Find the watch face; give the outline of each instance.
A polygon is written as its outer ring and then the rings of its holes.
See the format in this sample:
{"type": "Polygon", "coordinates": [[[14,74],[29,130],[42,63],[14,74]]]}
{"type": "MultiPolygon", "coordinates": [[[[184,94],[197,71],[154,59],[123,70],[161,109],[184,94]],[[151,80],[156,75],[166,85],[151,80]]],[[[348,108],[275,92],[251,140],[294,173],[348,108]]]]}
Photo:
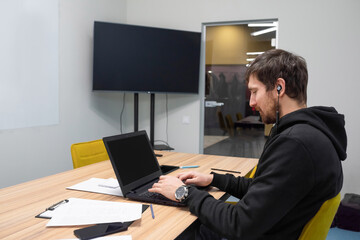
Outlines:
{"type": "Polygon", "coordinates": [[[185,192],[185,188],[186,187],[182,186],[180,187],[176,190],[176,194],[178,198],[182,198],[180,197],[184,196],[185,192]]]}
{"type": "Polygon", "coordinates": [[[186,196],[185,197],[187,190],[185,186],[181,186],[176,190],[175,195],[176,199],[180,201],[184,199],[186,196]]]}

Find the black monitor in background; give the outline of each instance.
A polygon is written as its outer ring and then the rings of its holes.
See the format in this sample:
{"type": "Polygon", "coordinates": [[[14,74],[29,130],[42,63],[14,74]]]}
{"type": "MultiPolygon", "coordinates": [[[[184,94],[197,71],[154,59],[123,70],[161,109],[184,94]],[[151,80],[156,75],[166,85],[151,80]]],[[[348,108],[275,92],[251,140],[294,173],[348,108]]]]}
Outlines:
{"type": "Polygon", "coordinates": [[[148,27],[124,24],[100,22],[94,22],[94,47],[93,70],[93,90],[104,90],[134,92],[161,93],[185,93],[198,94],[199,88],[199,76],[201,33],[195,32],[148,27]]]}

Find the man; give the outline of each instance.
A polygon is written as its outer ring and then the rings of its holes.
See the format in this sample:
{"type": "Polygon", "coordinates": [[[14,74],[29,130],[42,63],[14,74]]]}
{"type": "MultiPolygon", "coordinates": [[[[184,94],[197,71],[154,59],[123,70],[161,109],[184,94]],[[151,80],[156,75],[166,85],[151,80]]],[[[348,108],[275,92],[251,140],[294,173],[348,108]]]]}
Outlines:
{"type": "Polygon", "coordinates": [[[164,176],[148,191],[161,193],[168,198],[186,203],[192,213],[196,215],[203,224],[220,236],[231,239],[298,239],[304,226],[316,213],[325,201],[337,195],[341,190],[343,179],[341,161],[346,158],[346,151],[347,139],[344,127],[344,116],[337,113],[333,107],[306,107],[307,97],[306,93],[308,77],[306,62],[303,58],[283,50],[277,49],[268,51],[257,57],[247,71],[246,80],[251,93],[250,106],[256,108],[265,124],[274,123],[272,131],[264,147],[254,178],[250,179],[240,177],[236,178],[229,174],[222,175],[214,173],[210,174],[203,174],[195,172],[182,172],[176,177],[164,176]],[[183,180],[186,185],[193,184],[201,186],[211,185],[241,199],[236,205],[231,205],[215,199],[205,191],[198,190],[194,187],[184,187],[183,180]],[[182,190],[187,190],[189,194],[182,194],[182,190]]]}

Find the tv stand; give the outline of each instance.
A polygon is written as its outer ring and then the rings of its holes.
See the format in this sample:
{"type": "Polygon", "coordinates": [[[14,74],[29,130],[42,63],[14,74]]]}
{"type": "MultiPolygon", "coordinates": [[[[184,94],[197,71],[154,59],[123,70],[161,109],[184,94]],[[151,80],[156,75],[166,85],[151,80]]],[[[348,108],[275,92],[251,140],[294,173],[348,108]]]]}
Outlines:
{"type": "MultiPolygon", "coordinates": [[[[150,98],[150,143],[154,150],[173,150],[175,149],[167,145],[163,144],[158,145],[154,145],[154,135],[155,129],[154,131],[155,113],[155,94],[153,93],[151,93],[150,98]]],[[[138,93],[134,93],[134,130],[135,132],[138,131],[138,93]]]]}
{"type": "Polygon", "coordinates": [[[134,93],[134,132],[137,132],[138,130],[138,102],[139,96],[138,98],[138,93],[134,93]]]}

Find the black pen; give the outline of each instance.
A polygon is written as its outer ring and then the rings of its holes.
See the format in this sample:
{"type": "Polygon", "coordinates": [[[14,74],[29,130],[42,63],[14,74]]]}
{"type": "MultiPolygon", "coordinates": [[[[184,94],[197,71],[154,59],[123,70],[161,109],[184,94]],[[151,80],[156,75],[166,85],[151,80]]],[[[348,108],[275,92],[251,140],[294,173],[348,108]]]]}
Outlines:
{"type": "Polygon", "coordinates": [[[237,171],[227,170],[223,169],[211,168],[211,170],[222,171],[234,173],[236,173],[240,174],[242,172],[237,171]]]}

